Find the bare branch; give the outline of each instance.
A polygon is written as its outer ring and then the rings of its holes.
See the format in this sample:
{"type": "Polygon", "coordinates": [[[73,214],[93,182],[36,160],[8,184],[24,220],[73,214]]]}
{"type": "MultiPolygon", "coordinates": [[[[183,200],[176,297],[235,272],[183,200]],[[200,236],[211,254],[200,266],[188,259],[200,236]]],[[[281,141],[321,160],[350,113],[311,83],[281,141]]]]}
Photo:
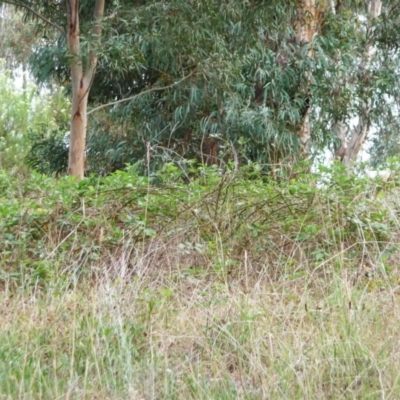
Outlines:
{"type": "Polygon", "coordinates": [[[15,1],[9,0],[4,0],[3,3],[5,3],[19,7],[25,8],[28,11],[49,25],[53,27],[63,34],[65,37],[66,33],[65,30],[55,23],[51,21],[30,7],[26,4],[20,1],[16,0],[15,1]]]}
{"type": "Polygon", "coordinates": [[[176,86],[185,80],[192,76],[195,71],[194,69],[190,74],[184,77],[180,80],[170,85],[162,87],[158,87],[149,89],[130,97],[122,99],[112,102],[96,107],[93,109],[87,112],[87,116],[88,115],[105,108],[111,106],[135,99],[143,95],[153,92],[165,90],[176,86]]]}

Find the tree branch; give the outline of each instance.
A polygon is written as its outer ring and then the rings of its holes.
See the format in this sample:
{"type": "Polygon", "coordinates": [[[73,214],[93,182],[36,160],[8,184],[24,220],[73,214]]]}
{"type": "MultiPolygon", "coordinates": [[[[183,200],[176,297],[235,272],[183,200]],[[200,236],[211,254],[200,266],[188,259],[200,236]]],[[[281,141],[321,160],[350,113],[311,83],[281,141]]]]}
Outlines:
{"type": "Polygon", "coordinates": [[[30,7],[26,4],[20,1],[16,0],[17,1],[7,0],[3,0],[2,3],[5,3],[19,7],[25,8],[28,11],[49,25],[53,27],[63,34],[65,37],[66,33],[65,30],[55,23],[51,21],[30,7]]]}
{"type": "Polygon", "coordinates": [[[185,80],[192,76],[195,71],[195,68],[190,74],[184,77],[180,80],[179,81],[167,86],[163,87],[158,87],[149,89],[127,98],[122,99],[112,102],[96,107],[91,110],[87,112],[87,115],[91,114],[104,108],[118,104],[128,101],[133,100],[143,95],[153,92],[165,90],[173,87],[176,86],[185,80]]]}
{"type": "MultiPolygon", "coordinates": [[[[102,29],[102,20],[104,12],[105,4],[105,0],[96,0],[95,4],[94,15],[94,25],[92,29],[92,35],[96,41],[96,45],[99,45],[101,39],[102,29]]],[[[89,67],[85,74],[85,80],[89,80],[88,81],[87,85],[89,89],[93,81],[94,75],[98,60],[98,57],[96,53],[92,48],[89,52],[89,61],[90,59],[89,67]]]]}

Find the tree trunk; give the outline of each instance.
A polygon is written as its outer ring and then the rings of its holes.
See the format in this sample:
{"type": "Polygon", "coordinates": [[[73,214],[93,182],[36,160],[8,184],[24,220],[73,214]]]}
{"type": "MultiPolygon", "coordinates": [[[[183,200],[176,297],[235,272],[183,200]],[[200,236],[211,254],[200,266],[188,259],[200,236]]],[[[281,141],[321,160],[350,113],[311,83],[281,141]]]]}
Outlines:
{"type": "MultiPolygon", "coordinates": [[[[93,79],[98,60],[95,50],[91,50],[89,54],[89,62],[85,72],[80,51],[80,43],[79,0],[66,0],[67,8],[67,38],[68,48],[71,58],[70,64],[71,68],[72,100],[69,157],[68,173],[80,179],[84,178],[85,162],[85,154],[87,123],[87,105],[90,86],[93,79]]],[[[104,11],[105,0],[96,0],[94,14],[94,25],[92,31],[92,36],[99,42],[101,35],[101,21],[104,11]]]]}
{"type": "MultiPolygon", "coordinates": [[[[338,139],[337,144],[334,155],[334,158],[343,162],[346,154],[347,149],[346,140],[349,130],[349,129],[344,118],[335,117],[333,123],[332,129],[338,139]]],[[[346,84],[346,77],[344,73],[341,73],[336,80],[336,84],[333,90],[332,94],[334,99],[340,99],[342,91],[346,84]]],[[[331,8],[330,11],[333,15],[340,15],[343,11],[343,5],[342,1],[330,0],[330,4],[331,8]]],[[[334,60],[335,65],[337,65],[337,70],[340,71],[342,70],[342,55],[340,50],[338,50],[334,60]]]]}
{"type": "MultiPolygon", "coordinates": [[[[308,57],[312,58],[314,54],[312,43],[315,34],[317,34],[322,24],[323,10],[322,6],[315,0],[299,0],[297,3],[297,19],[295,23],[296,41],[299,44],[309,44],[308,57]]],[[[310,111],[309,106],[304,114],[299,134],[300,142],[302,147],[303,153],[308,154],[308,143],[310,142],[311,134],[310,120],[309,117],[310,111]]],[[[312,78],[311,73],[307,72],[307,81],[306,86],[309,86],[312,78]]]]}
{"type": "MultiPolygon", "coordinates": [[[[369,115],[372,103],[370,97],[362,101],[357,125],[351,134],[348,144],[346,145],[343,140],[341,146],[344,156],[342,159],[343,164],[350,167],[355,162],[360,151],[370,131],[370,120],[369,115]]],[[[372,61],[375,55],[376,50],[371,43],[367,43],[364,53],[361,68],[362,78],[368,79],[369,69],[372,61]]],[[[381,0],[368,0],[368,27],[367,34],[370,34],[373,28],[371,23],[373,19],[378,17],[381,14],[382,4],[381,0]]]]}
{"type": "Polygon", "coordinates": [[[348,133],[348,127],[343,121],[339,120],[335,122],[333,126],[333,130],[339,140],[339,145],[336,150],[335,153],[335,159],[339,159],[342,163],[346,155],[347,147],[345,146],[347,133],[348,133]]]}

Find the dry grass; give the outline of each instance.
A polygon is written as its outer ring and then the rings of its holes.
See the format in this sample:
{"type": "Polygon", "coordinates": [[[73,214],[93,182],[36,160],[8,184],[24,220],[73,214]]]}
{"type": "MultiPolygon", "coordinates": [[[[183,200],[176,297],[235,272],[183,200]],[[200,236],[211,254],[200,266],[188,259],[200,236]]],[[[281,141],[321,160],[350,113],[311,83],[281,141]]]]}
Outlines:
{"type": "MultiPolygon", "coordinates": [[[[178,188],[172,194],[158,192],[141,203],[134,189],[122,199],[118,191],[113,198],[88,199],[84,211],[77,209],[76,200],[53,209],[61,192],[52,200],[47,193],[33,196],[35,202],[51,204],[28,224],[20,218],[15,226],[4,217],[4,226],[10,226],[7,249],[0,258],[3,276],[0,294],[0,399],[336,399],[400,399],[400,311],[399,224],[396,197],[392,192],[377,200],[365,192],[338,189],[324,192],[307,183],[286,187],[244,182],[245,186],[219,185],[213,190],[189,187],[190,203],[181,192],[181,199],[175,202],[178,188]],[[27,244],[36,243],[39,249],[35,252],[27,244]],[[149,226],[142,223],[147,217],[152,230],[144,231],[149,226]],[[16,265],[26,269],[19,274],[16,265]]],[[[30,210],[36,210],[36,203],[24,197],[30,210]]],[[[11,201],[8,212],[21,213],[11,201]]]]}
{"type": "Polygon", "coordinates": [[[350,274],[345,268],[334,273],[314,274],[271,280],[267,265],[259,271],[251,270],[251,259],[243,259],[235,279],[226,279],[211,269],[198,275],[178,265],[160,268],[156,265],[146,265],[138,258],[125,276],[118,277],[115,270],[128,270],[123,255],[114,265],[114,270],[107,269],[93,286],[67,287],[61,282],[46,294],[3,292],[0,305],[2,325],[0,344],[0,377],[1,399],[81,399],[274,399],[333,399],[368,398],[395,399],[400,397],[400,329],[399,286],[383,277],[350,274]]]}

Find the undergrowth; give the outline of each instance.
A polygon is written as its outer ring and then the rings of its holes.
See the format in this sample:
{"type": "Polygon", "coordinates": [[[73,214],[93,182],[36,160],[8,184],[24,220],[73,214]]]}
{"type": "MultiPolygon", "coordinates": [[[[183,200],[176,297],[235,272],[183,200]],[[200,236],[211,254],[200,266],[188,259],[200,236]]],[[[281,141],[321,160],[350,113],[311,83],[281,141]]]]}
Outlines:
{"type": "Polygon", "coordinates": [[[27,398],[150,399],[395,398],[400,397],[398,336],[399,230],[396,174],[387,182],[349,175],[340,165],[314,173],[299,171],[294,178],[276,182],[260,175],[255,167],[223,173],[214,168],[194,170],[192,179],[171,163],[154,176],[142,177],[132,167],[104,178],[91,177],[79,183],[67,178],[57,180],[36,174],[23,181],[0,170],[0,320],[0,399],[27,398]]]}

